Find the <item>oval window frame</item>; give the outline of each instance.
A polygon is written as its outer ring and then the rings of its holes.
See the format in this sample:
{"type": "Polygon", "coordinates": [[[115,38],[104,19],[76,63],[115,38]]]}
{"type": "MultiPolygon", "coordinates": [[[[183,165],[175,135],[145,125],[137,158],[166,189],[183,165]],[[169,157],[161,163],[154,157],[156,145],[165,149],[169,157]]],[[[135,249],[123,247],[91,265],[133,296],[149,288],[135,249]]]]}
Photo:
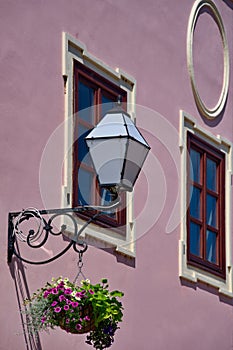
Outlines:
{"type": "Polygon", "coordinates": [[[229,51],[227,41],[226,34],[221,16],[216,6],[212,1],[208,0],[197,0],[194,4],[190,13],[187,31],[187,60],[188,70],[191,82],[192,89],[197,106],[201,114],[207,118],[212,120],[218,117],[222,112],[225,106],[227,99],[229,88],[229,73],[230,69],[229,56],[229,51]],[[223,83],[221,92],[217,104],[212,108],[208,108],[202,100],[198,91],[196,84],[194,71],[193,58],[193,42],[194,32],[198,17],[200,12],[203,8],[207,8],[212,15],[218,27],[221,36],[223,47],[224,66],[223,79],[223,83]]]}

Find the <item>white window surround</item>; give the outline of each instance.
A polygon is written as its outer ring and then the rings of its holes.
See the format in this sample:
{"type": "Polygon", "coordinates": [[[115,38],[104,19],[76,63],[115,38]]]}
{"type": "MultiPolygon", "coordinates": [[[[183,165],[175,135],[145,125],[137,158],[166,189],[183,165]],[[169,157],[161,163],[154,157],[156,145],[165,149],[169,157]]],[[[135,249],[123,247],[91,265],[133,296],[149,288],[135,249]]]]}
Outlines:
{"type": "MultiPolygon", "coordinates": [[[[118,68],[113,69],[89,53],[86,48],[85,45],[67,33],[63,33],[63,46],[62,73],[65,78],[64,82],[65,86],[64,90],[65,104],[65,125],[64,130],[65,134],[64,141],[65,146],[64,153],[64,177],[62,193],[62,207],[71,207],[72,189],[72,155],[73,133],[73,120],[72,116],[73,112],[73,69],[74,61],[78,61],[84,65],[121,88],[127,91],[127,111],[133,119],[135,115],[135,106],[136,80],[118,68]]],[[[122,235],[112,231],[108,228],[104,228],[97,225],[91,224],[86,228],[82,236],[89,243],[98,246],[108,248],[113,248],[118,252],[132,258],[135,258],[135,228],[133,214],[133,193],[126,193],[126,234],[122,235]]],[[[72,238],[72,228],[68,220],[64,223],[68,226],[66,234],[72,238]]],[[[86,223],[75,216],[79,225],[86,223]]]]}
{"type": "Polygon", "coordinates": [[[185,112],[180,110],[180,138],[181,166],[181,231],[179,243],[179,276],[194,283],[200,281],[217,288],[219,293],[229,297],[233,297],[233,285],[232,252],[232,241],[231,237],[232,233],[231,218],[232,212],[231,208],[232,178],[233,169],[232,148],[233,144],[220,135],[216,136],[198,125],[196,120],[185,112]],[[186,145],[187,137],[187,132],[190,132],[197,136],[198,136],[225,154],[225,162],[226,166],[225,173],[225,225],[226,269],[226,279],[224,280],[195,267],[187,265],[187,238],[186,221],[187,199],[186,195],[187,181],[187,149],[186,145]]]}

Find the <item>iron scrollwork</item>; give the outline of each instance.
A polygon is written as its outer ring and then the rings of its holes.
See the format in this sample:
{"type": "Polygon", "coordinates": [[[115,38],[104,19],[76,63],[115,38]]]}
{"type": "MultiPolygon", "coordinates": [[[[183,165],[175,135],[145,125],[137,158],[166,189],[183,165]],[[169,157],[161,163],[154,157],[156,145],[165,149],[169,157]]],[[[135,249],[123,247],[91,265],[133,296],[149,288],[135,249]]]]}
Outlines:
{"type": "Polygon", "coordinates": [[[94,222],[96,218],[107,211],[113,211],[120,205],[120,200],[118,199],[107,206],[82,206],[74,208],[55,209],[47,210],[39,210],[35,208],[29,208],[25,209],[20,212],[10,212],[8,218],[8,263],[12,262],[13,254],[22,261],[31,264],[37,265],[46,264],[55,260],[63,255],[72,247],[80,256],[87,250],[88,246],[86,242],[80,238],[81,233],[83,232],[90,223],[94,222]],[[64,249],[49,259],[40,261],[32,261],[22,257],[19,252],[18,245],[18,241],[25,242],[29,247],[34,249],[43,247],[46,243],[50,235],[57,236],[64,234],[67,228],[66,225],[61,225],[61,229],[56,232],[54,229],[53,221],[60,216],[65,216],[70,219],[73,225],[73,236],[64,249]],[[78,226],[77,219],[75,214],[85,212],[89,210],[94,211],[94,213],[83,225],[79,230],[78,226]],[[37,228],[29,229],[26,234],[19,226],[26,221],[30,221],[31,218],[37,223],[37,228]],[[44,216],[50,216],[46,220],[44,216]]]}

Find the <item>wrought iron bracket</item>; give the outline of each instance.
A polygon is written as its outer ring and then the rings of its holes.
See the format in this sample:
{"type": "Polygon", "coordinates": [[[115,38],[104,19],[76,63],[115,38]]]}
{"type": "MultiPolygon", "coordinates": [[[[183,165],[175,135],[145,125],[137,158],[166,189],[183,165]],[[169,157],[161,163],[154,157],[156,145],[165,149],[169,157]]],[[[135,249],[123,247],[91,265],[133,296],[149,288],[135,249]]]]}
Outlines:
{"type": "Polygon", "coordinates": [[[107,206],[82,206],[74,208],[55,209],[47,210],[38,210],[35,208],[29,208],[25,209],[20,212],[10,212],[8,216],[8,254],[7,259],[10,264],[14,255],[22,261],[30,264],[37,265],[46,264],[53,261],[62,256],[72,247],[79,255],[84,253],[87,249],[88,245],[84,240],[80,239],[80,235],[90,223],[94,222],[96,218],[108,211],[114,211],[120,204],[119,197],[107,206]],[[53,220],[60,216],[65,216],[69,218],[73,224],[73,228],[74,234],[72,238],[61,252],[46,260],[38,261],[32,261],[22,257],[20,254],[18,247],[18,241],[24,242],[31,248],[40,248],[46,244],[50,235],[55,236],[63,235],[67,228],[66,225],[62,225],[58,232],[54,232],[53,220]],[[90,217],[79,230],[78,226],[77,219],[75,214],[88,212],[86,211],[91,211],[92,215],[90,217]],[[33,229],[29,229],[27,233],[23,232],[20,228],[20,225],[25,221],[29,221],[33,218],[37,223],[37,230],[33,229]]]}

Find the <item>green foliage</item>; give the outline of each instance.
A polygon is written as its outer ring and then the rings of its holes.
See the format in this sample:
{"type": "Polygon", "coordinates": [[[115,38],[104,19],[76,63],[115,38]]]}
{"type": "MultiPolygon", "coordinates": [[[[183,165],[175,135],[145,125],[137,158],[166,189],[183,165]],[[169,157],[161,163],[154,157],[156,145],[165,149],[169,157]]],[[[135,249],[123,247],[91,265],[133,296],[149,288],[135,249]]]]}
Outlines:
{"type": "Polygon", "coordinates": [[[35,332],[52,329],[56,326],[60,327],[70,333],[90,333],[87,337],[87,343],[91,345],[96,349],[104,349],[110,346],[114,340],[115,331],[119,328],[118,323],[122,321],[123,313],[123,308],[122,303],[116,298],[121,298],[124,294],[117,290],[110,292],[108,289],[108,279],[102,279],[100,283],[94,285],[88,280],[82,281],[80,286],[75,285],[66,278],[59,277],[50,283],[47,282],[45,286],[37,291],[30,299],[25,301],[27,308],[27,319],[30,332],[35,332]]]}

